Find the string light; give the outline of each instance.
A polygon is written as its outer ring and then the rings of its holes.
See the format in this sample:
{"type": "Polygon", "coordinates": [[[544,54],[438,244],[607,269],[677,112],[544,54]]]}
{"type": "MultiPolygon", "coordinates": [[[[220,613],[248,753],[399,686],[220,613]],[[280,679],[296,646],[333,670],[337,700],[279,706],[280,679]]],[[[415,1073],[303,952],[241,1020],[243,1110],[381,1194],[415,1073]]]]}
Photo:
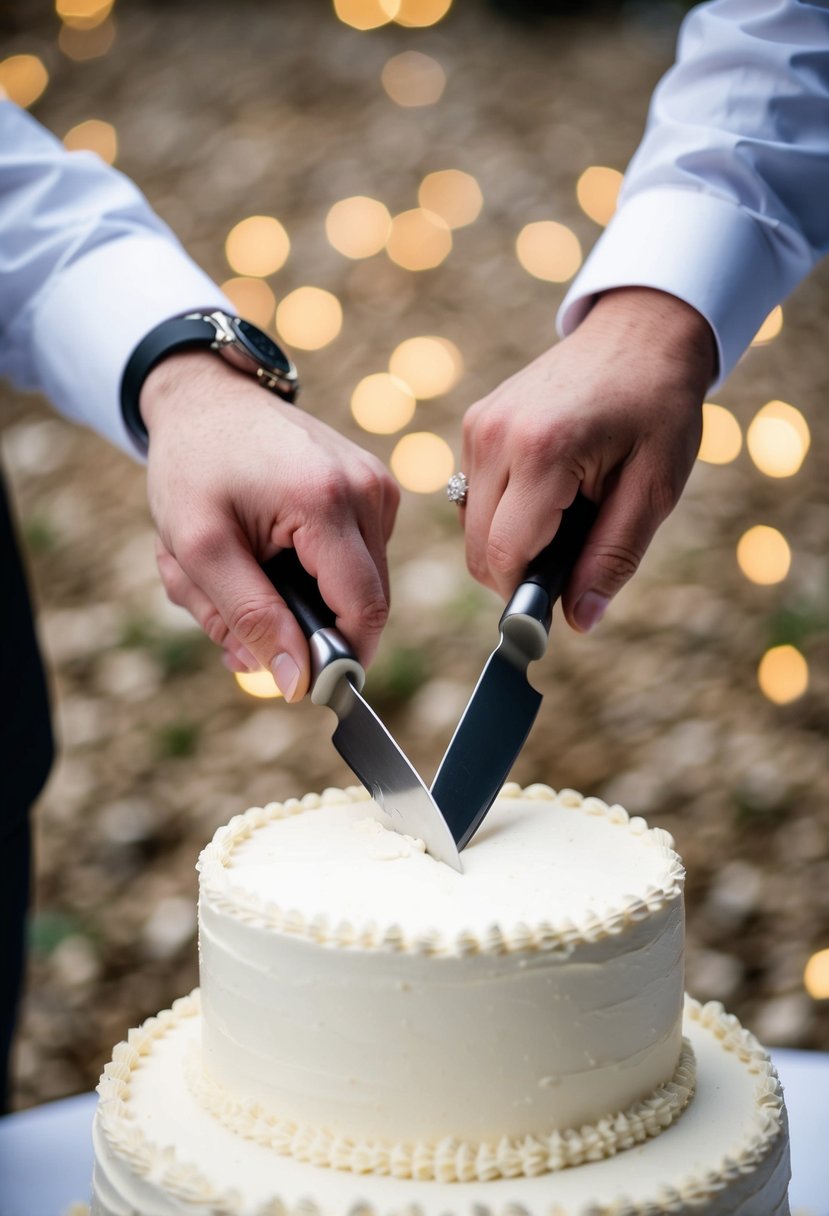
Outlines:
{"type": "Polygon", "coordinates": [[[796,408],[782,401],[771,401],[761,408],[749,426],[746,438],[747,446],[752,459],[758,469],[768,476],[776,478],[788,477],[798,472],[810,446],[810,431],[805,418],[796,408]]]}
{"type": "Polygon", "coordinates": [[[581,246],[575,234],[565,226],[553,221],[538,221],[526,225],[520,232],[516,242],[516,252],[520,263],[528,273],[542,280],[561,283],[573,277],[581,265],[582,257],[581,246]]]}
{"type": "Polygon", "coordinates": [[[618,170],[603,166],[591,166],[584,170],[578,180],[576,188],[577,199],[581,208],[588,217],[598,224],[605,226],[610,220],[616,209],[618,196],[624,177],[618,170]]]}
{"type": "Polygon", "coordinates": [[[423,336],[408,339],[400,343],[391,356],[389,363],[390,372],[408,385],[415,397],[420,400],[432,398],[448,392],[462,376],[464,368],[462,356],[456,345],[446,338],[435,336],[423,336]]]}
{"type": "Polygon", "coordinates": [[[101,24],[108,18],[113,7],[114,0],[56,0],[55,7],[57,14],[67,26],[80,29],[91,29],[101,24]]]}
{"type": "Polygon", "coordinates": [[[396,22],[403,26],[420,28],[434,25],[444,17],[451,7],[452,0],[400,0],[395,18],[396,22]]]}
{"type": "Polygon", "coordinates": [[[787,704],[799,698],[806,691],[809,681],[808,665],[804,657],[793,645],[781,645],[769,649],[763,656],[758,668],[758,682],[764,695],[775,704],[782,705],[787,704]]]}
{"type": "Polygon", "coordinates": [[[246,218],[235,225],[226,239],[225,250],[227,261],[236,274],[245,277],[265,277],[281,269],[287,259],[290,249],[290,241],[282,224],[274,217],[257,215],[246,218]]]}
{"type": "Polygon", "coordinates": [[[392,434],[406,426],[412,420],[416,407],[416,400],[409,386],[402,379],[388,373],[377,373],[360,380],[351,397],[351,412],[358,424],[366,431],[378,434],[392,434]]]}
{"type": "Polygon", "coordinates": [[[726,464],[732,462],[740,453],[742,446],[742,435],[739,423],[732,413],[722,406],[706,401],[703,405],[703,427],[701,443],[697,458],[704,462],[714,464],[726,464]]]}
{"type": "Polygon", "coordinates": [[[253,673],[243,672],[234,673],[234,677],[239,687],[250,696],[263,699],[277,698],[282,696],[274,681],[273,677],[269,671],[262,669],[253,673]]]}
{"type": "Polygon", "coordinates": [[[238,277],[225,281],[220,288],[230,300],[239,315],[263,329],[269,329],[273,325],[276,306],[276,299],[273,292],[267,283],[258,278],[238,277]]]}
{"type": "Polygon", "coordinates": [[[354,196],[339,201],[331,207],[326,218],[325,228],[328,241],[338,252],[351,259],[367,258],[381,251],[385,246],[391,230],[391,218],[387,208],[381,201],[365,196],[354,196]]]}
{"type": "Polygon", "coordinates": [[[779,335],[783,327],[783,311],[781,306],[777,305],[766,318],[751,343],[752,346],[766,345],[779,335]]]}
{"type": "Polygon", "coordinates": [[[395,18],[400,8],[400,0],[334,0],[334,9],[337,16],[343,23],[362,31],[377,28],[388,23],[395,18]]]}
{"type": "Polygon", "coordinates": [[[114,20],[110,16],[99,24],[91,25],[79,25],[64,23],[59,31],[58,42],[59,49],[67,57],[79,63],[101,57],[109,52],[114,44],[116,32],[114,20]]]}
{"type": "Polygon", "coordinates": [[[442,96],[446,83],[445,72],[439,63],[431,57],[416,51],[406,51],[389,58],[382,71],[381,79],[384,90],[396,104],[406,107],[417,107],[435,104],[442,96]]]}
{"type": "Polygon", "coordinates": [[[402,268],[413,271],[420,271],[434,268],[444,261],[452,249],[452,237],[449,227],[440,216],[421,208],[417,208],[397,214],[392,221],[386,248],[389,258],[402,268]]]}
{"type": "Polygon", "coordinates": [[[117,134],[113,125],[102,120],[90,119],[74,126],[65,135],[63,141],[65,147],[71,151],[92,151],[108,164],[113,164],[117,155],[117,134]]]}
{"type": "Polygon", "coordinates": [[[342,308],[338,299],[331,292],[312,286],[302,286],[285,296],[278,305],[276,312],[276,324],[280,335],[289,346],[305,350],[318,350],[332,342],[340,333],[342,325],[342,308]]]}
{"type": "Polygon", "coordinates": [[[17,54],[0,61],[0,98],[5,97],[24,108],[28,107],[35,103],[46,89],[49,79],[48,73],[43,63],[35,54],[17,54]]]}
{"type": "Polygon", "coordinates": [[[782,581],[788,574],[791,563],[791,550],[786,540],[780,532],[774,528],[762,525],[758,525],[749,529],[740,539],[737,546],[737,561],[744,575],[752,582],[762,585],[771,585],[782,581]]]}
{"type": "Polygon", "coordinates": [[[829,1000],[829,949],[823,949],[813,954],[809,959],[804,970],[804,985],[809,996],[816,1000],[829,1000]]]}
{"type": "Polygon", "coordinates": [[[418,194],[418,200],[422,208],[440,216],[450,228],[454,229],[473,223],[480,213],[483,205],[483,196],[478,182],[472,175],[456,169],[447,169],[430,173],[422,180],[418,194]]]}
{"type": "Polygon", "coordinates": [[[431,493],[444,488],[454,469],[454,460],[452,452],[445,440],[432,432],[412,432],[402,437],[393,450],[390,461],[392,472],[404,488],[417,493],[431,493]]]}

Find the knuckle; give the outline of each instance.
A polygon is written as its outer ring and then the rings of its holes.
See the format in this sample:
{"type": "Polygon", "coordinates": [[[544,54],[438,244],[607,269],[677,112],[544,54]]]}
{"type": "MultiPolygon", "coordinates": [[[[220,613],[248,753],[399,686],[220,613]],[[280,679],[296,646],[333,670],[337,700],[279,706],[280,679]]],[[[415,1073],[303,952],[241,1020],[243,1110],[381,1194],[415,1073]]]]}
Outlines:
{"type": "Polygon", "coordinates": [[[502,537],[496,535],[489,538],[486,549],[486,561],[489,569],[494,572],[503,575],[512,573],[516,565],[514,547],[507,544],[502,537]]]}
{"type": "Polygon", "coordinates": [[[216,556],[226,546],[226,533],[217,527],[203,526],[192,528],[182,534],[176,544],[175,556],[182,568],[187,571],[214,560],[216,556]]]}
{"type": "Polygon", "coordinates": [[[384,597],[377,596],[361,604],[358,618],[363,631],[371,635],[381,632],[387,622],[389,614],[389,606],[384,597]]]}
{"type": "Polygon", "coordinates": [[[349,491],[346,478],[340,470],[333,468],[329,468],[317,474],[314,483],[311,488],[313,500],[324,515],[340,515],[347,503],[349,491]]]}
{"type": "Polygon", "coordinates": [[[250,647],[255,646],[265,638],[272,629],[273,623],[272,604],[263,600],[247,599],[233,607],[229,615],[228,625],[233,634],[250,647]]]}
{"type": "Polygon", "coordinates": [[[594,559],[602,575],[607,586],[612,589],[618,589],[623,585],[637,572],[641,559],[641,555],[637,550],[622,544],[606,544],[594,553],[594,559]]]}
{"type": "Polygon", "coordinates": [[[223,645],[228,635],[228,629],[223,619],[215,607],[211,608],[201,623],[203,629],[210,641],[219,646],[223,645]]]}

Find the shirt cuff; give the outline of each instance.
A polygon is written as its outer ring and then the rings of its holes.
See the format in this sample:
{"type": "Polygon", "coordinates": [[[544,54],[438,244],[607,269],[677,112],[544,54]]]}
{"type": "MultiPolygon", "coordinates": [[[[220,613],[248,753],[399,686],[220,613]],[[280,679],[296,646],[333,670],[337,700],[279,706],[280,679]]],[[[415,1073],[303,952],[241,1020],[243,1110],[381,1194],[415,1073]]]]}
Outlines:
{"type": "Polygon", "coordinates": [[[62,413],[91,427],[133,457],[141,456],[121,419],[120,388],[123,371],[133,350],[148,332],[163,321],[186,312],[224,309],[234,313],[235,309],[211,279],[173,241],[153,236],[129,236],[112,240],[95,248],[62,271],[38,303],[32,324],[32,342],[41,388],[62,413]]]}
{"type": "Polygon", "coordinates": [[[718,374],[713,387],[721,385],[755,336],[766,316],[786,293],[777,259],[760,223],[731,202],[687,189],[655,188],[634,195],[617,212],[568,291],[556,317],[560,336],[570,334],[582,321],[601,292],[624,286],[641,286],[661,290],[685,301],[705,317],[712,329],[718,350],[718,374]]]}

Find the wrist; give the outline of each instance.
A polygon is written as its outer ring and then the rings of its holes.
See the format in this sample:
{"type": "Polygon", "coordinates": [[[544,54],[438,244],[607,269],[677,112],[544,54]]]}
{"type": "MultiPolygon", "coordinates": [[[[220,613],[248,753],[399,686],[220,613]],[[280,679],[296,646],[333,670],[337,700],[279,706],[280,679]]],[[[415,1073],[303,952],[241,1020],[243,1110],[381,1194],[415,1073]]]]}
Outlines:
{"type": "Polygon", "coordinates": [[[215,390],[217,385],[237,383],[243,374],[217,358],[214,352],[193,350],[173,353],[162,360],[149,371],[139,393],[139,412],[150,436],[173,398],[182,398],[182,388],[190,388],[186,395],[204,403],[211,389],[215,390]]]}
{"type": "Polygon", "coordinates": [[[717,376],[717,348],[713,331],[705,317],[689,304],[667,292],[645,287],[622,287],[605,292],[598,299],[580,327],[594,333],[613,334],[627,350],[641,351],[648,359],[660,358],[668,365],[673,367],[703,395],[717,376]]]}

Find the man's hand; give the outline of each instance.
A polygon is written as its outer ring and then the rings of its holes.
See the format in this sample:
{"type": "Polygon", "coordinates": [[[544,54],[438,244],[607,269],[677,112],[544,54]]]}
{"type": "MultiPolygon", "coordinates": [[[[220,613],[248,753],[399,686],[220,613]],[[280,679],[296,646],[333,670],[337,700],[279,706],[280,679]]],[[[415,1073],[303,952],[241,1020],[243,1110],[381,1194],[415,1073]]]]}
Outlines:
{"type": "Polygon", "coordinates": [[[192,352],[169,357],[149,374],[141,392],[140,408],[149,432],[148,489],[150,507],[158,531],[157,554],[161,576],[170,599],[187,608],[213,641],[225,647],[225,662],[233,671],[267,667],[288,701],[300,700],[309,686],[309,651],[298,624],[259,566],[282,548],[294,547],[305,569],[317,579],[322,596],[337,617],[337,625],[365,665],[372,659],[388,614],[389,590],[385,550],[399,504],[399,488],[381,462],[309,415],[264,390],[255,380],[224,365],[214,354],[192,352]]]}
{"type": "Polygon", "coordinates": [[[579,489],[601,509],[563,597],[564,613],[572,627],[585,632],[598,622],[610,600],[635,572],[656,530],[677,503],[700,445],[702,399],[716,372],[713,332],[698,312],[673,296],[647,288],[624,288],[604,294],[574,333],[469,409],[465,417],[462,462],[470,486],[464,514],[468,568],[478,580],[509,597],[529,562],[555,536],[563,509],[570,505],[579,489]]]}

